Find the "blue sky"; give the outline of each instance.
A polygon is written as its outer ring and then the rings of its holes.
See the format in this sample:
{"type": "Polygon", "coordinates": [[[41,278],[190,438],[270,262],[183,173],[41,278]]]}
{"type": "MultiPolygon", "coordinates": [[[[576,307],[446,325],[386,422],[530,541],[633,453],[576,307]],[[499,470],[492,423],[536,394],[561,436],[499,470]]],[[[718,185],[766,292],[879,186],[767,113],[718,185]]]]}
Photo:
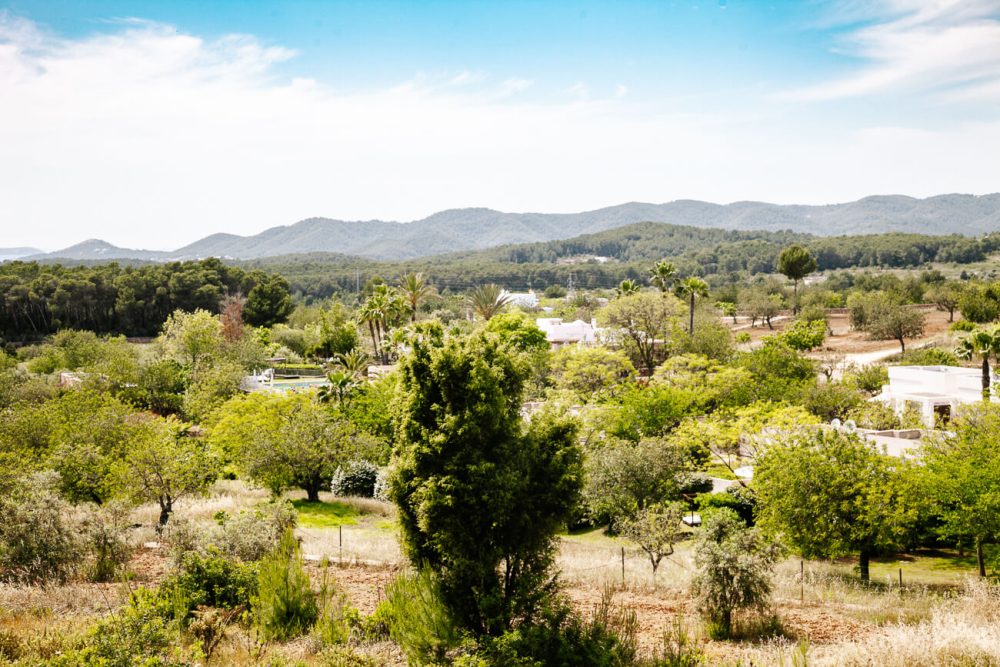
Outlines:
{"type": "Polygon", "coordinates": [[[0,0],[0,140],[9,149],[0,153],[0,246],[27,244],[55,247],[95,236],[123,245],[172,248],[216,230],[246,234],[311,216],[413,220],[447,207],[486,206],[507,210],[576,211],[633,200],[705,199],[719,202],[752,199],[791,203],[828,203],[888,192],[924,196],[954,191],[984,194],[1000,186],[1000,0],[545,2],[181,2],[0,0]]]}

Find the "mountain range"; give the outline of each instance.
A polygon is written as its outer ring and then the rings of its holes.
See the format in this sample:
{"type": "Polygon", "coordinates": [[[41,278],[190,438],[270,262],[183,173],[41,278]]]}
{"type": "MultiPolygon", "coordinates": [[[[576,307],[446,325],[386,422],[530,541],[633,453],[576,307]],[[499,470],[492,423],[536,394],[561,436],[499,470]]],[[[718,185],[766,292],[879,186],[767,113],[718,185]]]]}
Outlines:
{"type": "Polygon", "coordinates": [[[127,260],[164,261],[219,257],[225,259],[256,259],[301,253],[328,252],[380,260],[401,260],[458,251],[484,249],[508,244],[558,240],[646,221],[732,230],[792,231],[826,236],[891,232],[978,235],[1000,230],[1000,193],[985,195],[947,194],[921,199],[898,195],[871,196],[853,202],[828,205],[782,205],[747,201],[722,205],[692,200],[678,200],[662,204],[632,202],[597,210],[569,214],[507,213],[484,208],[455,209],[438,212],[424,219],[407,223],[380,221],[344,221],[325,218],[309,218],[288,226],[273,227],[251,237],[217,233],[173,251],[156,251],[121,248],[95,238],[55,252],[20,255],[21,259],[90,261],[127,260]]]}

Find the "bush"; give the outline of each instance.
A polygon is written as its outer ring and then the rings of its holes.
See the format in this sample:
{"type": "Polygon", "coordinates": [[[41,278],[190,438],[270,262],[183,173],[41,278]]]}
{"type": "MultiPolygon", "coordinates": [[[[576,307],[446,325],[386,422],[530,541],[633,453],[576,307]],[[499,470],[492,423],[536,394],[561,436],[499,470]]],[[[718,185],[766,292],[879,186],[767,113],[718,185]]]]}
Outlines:
{"type": "Polygon", "coordinates": [[[289,501],[279,500],[262,504],[249,511],[243,510],[233,517],[224,516],[219,523],[219,528],[210,539],[223,553],[247,562],[260,560],[275,549],[285,531],[296,527],[297,514],[289,501]]]}
{"type": "Polygon", "coordinates": [[[258,572],[258,592],[253,601],[255,623],[265,640],[286,640],[302,635],[312,627],[317,620],[319,611],[315,594],[311,589],[309,577],[304,569],[299,547],[292,530],[286,530],[277,548],[260,562],[258,572]]]}
{"type": "Polygon", "coordinates": [[[830,421],[835,418],[844,419],[853,410],[859,407],[865,400],[864,395],[857,389],[847,384],[827,382],[813,386],[805,392],[803,403],[805,408],[824,421],[830,421]]]}
{"type": "Polygon", "coordinates": [[[179,571],[164,581],[160,591],[172,602],[174,618],[184,624],[190,619],[195,609],[202,606],[229,610],[248,608],[257,589],[257,572],[254,565],[242,563],[228,557],[213,549],[206,554],[191,552],[184,554],[179,571]]]}
{"type": "Polygon", "coordinates": [[[411,664],[422,665],[443,663],[449,651],[457,647],[462,639],[459,629],[449,610],[442,600],[437,580],[431,571],[423,570],[413,574],[401,574],[390,583],[386,591],[387,614],[390,637],[401,646],[411,664]]]}
{"type": "Polygon", "coordinates": [[[974,331],[977,327],[976,323],[968,320],[959,320],[954,322],[949,326],[949,330],[956,332],[969,332],[974,331]]]}
{"type": "Polygon", "coordinates": [[[372,462],[365,460],[355,460],[338,467],[334,473],[331,484],[331,491],[335,496],[346,497],[352,496],[369,498],[374,497],[376,484],[379,474],[379,468],[372,462]]]}
{"type": "Polygon", "coordinates": [[[868,401],[848,413],[847,418],[853,420],[860,429],[889,430],[901,428],[901,420],[892,407],[879,401],[868,401]]]}
{"type": "Polygon", "coordinates": [[[75,512],[72,506],[57,494],[58,476],[54,473],[40,473],[21,480],[0,497],[0,580],[20,582],[41,583],[52,581],[65,581],[75,570],[85,549],[81,533],[72,528],[75,512]]]}
{"type": "Polygon", "coordinates": [[[844,375],[844,384],[852,386],[871,395],[874,395],[881,392],[883,386],[889,383],[888,371],[885,365],[878,364],[871,364],[858,368],[854,368],[844,375]]]}
{"type": "Polygon", "coordinates": [[[121,569],[131,558],[133,547],[128,538],[129,512],[127,507],[113,502],[96,510],[87,518],[86,547],[92,560],[88,574],[91,581],[100,582],[107,582],[115,580],[121,569]]]}
{"type": "Polygon", "coordinates": [[[754,526],[754,514],[756,507],[756,498],[752,491],[740,484],[736,484],[727,488],[724,492],[714,493],[704,493],[697,496],[696,502],[703,519],[705,519],[714,512],[720,509],[727,509],[732,511],[748,526],[754,526]]]}
{"type": "Polygon", "coordinates": [[[958,359],[952,351],[937,347],[923,348],[925,349],[910,350],[901,356],[898,362],[899,365],[919,366],[932,365],[959,366],[960,364],[958,359]]]}
{"type": "Polygon", "coordinates": [[[352,627],[361,623],[358,611],[349,605],[346,597],[342,594],[338,593],[329,572],[329,562],[324,558],[323,565],[323,577],[317,598],[318,602],[318,616],[313,630],[314,635],[323,645],[330,646],[342,644],[349,640],[352,627]]]}
{"type": "Polygon", "coordinates": [[[713,638],[724,639],[732,635],[734,613],[740,611],[765,612],[770,604],[772,567],[779,554],[776,545],[766,542],[755,529],[747,529],[735,513],[721,509],[706,521],[695,551],[695,561],[697,572],[692,585],[699,609],[708,622],[709,633],[713,638]]]}

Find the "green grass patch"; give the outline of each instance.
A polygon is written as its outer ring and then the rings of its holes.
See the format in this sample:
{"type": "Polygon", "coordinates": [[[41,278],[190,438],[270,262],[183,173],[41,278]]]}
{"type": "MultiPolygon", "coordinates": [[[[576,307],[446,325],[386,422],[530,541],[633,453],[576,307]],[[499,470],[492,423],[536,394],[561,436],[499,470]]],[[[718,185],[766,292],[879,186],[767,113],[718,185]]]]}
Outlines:
{"type": "Polygon", "coordinates": [[[729,468],[722,464],[716,463],[717,464],[712,464],[705,467],[704,472],[712,477],[728,480],[737,480],[737,477],[729,468]]]}
{"type": "Polygon", "coordinates": [[[330,528],[342,525],[356,525],[359,514],[357,510],[349,504],[335,501],[331,502],[312,502],[305,500],[296,500],[292,502],[298,513],[299,525],[308,528],[330,528]]]}

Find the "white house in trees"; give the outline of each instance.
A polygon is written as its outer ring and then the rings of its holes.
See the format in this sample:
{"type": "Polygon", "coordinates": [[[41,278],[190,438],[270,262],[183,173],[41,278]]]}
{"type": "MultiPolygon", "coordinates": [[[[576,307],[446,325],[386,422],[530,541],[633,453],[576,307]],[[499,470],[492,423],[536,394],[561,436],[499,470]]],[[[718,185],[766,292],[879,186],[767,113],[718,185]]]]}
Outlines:
{"type": "MultiPolygon", "coordinates": [[[[900,414],[910,407],[916,407],[920,412],[926,427],[933,428],[938,417],[950,419],[961,405],[982,401],[982,373],[980,369],[945,366],[889,366],[889,384],[883,386],[882,393],[875,398],[887,404],[900,414]]],[[[990,382],[998,381],[995,375],[990,382]]]]}
{"type": "Polygon", "coordinates": [[[579,320],[571,322],[565,322],[560,318],[537,318],[536,325],[545,333],[551,349],[558,349],[566,345],[577,344],[595,344],[597,340],[597,328],[594,319],[589,323],[579,320]]]}

